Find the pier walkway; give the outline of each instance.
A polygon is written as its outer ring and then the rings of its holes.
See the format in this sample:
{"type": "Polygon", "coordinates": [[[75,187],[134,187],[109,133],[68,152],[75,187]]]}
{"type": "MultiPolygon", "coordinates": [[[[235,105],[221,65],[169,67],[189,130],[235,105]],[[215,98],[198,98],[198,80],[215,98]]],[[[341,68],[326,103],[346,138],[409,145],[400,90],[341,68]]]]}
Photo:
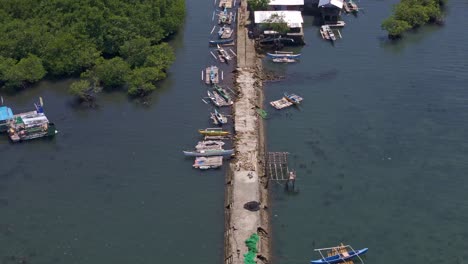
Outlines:
{"type": "Polygon", "coordinates": [[[247,0],[242,0],[238,13],[237,40],[237,71],[236,84],[239,95],[234,105],[234,121],[236,158],[231,164],[231,172],[228,177],[226,191],[226,215],[225,238],[225,263],[234,264],[244,264],[244,255],[248,250],[244,242],[253,234],[257,233],[260,237],[257,247],[256,263],[267,263],[269,254],[268,231],[268,214],[264,208],[266,204],[267,190],[261,181],[265,178],[264,167],[264,155],[262,121],[257,114],[256,106],[261,105],[263,100],[262,83],[258,76],[259,69],[253,40],[249,39],[247,30],[244,26],[248,23],[247,0]],[[246,209],[246,203],[260,203],[260,207],[252,210],[252,208],[246,209]]]}

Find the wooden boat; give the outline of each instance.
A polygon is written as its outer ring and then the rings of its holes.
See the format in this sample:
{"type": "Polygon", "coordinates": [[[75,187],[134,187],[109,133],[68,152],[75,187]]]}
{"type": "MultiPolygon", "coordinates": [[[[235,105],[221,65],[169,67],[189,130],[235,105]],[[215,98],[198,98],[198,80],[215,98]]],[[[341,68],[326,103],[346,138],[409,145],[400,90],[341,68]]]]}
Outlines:
{"type": "Polygon", "coordinates": [[[218,83],[219,81],[219,71],[218,67],[214,66],[209,66],[211,67],[207,67],[205,71],[205,80],[206,84],[211,84],[218,83]]]}
{"type": "Polygon", "coordinates": [[[222,88],[222,87],[215,84],[213,87],[218,94],[222,97],[223,97],[226,102],[232,101],[231,100],[231,98],[224,88],[222,88]]]}
{"type": "Polygon", "coordinates": [[[336,254],[316,260],[313,260],[309,262],[312,264],[328,264],[345,262],[345,261],[358,256],[364,254],[368,251],[368,247],[360,250],[353,251],[355,250],[346,250],[344,245],[343,247],[333,248],[331,248],[336,250],[334,251],[336,254]]]}
{"type": "Polygon", "coordinates": [[[231,58],[231,57],[228,52],[218,45],[217,46],[217,50],[220,57],[220,60],[225,60],[223,61],[227,62],[232,59],[231,58]]]}
{"type": "Polygon", "coordinates": [[[199,141],[195,147],[196,150],[213,149],[222,149],[225,143],[221,141],[209,140],[207,141],[199,141]]]}
{"type": "Polygon", "coordinates": [[[202,150],[188,151],[183,151],[184,155],[186,156],[201,157],[220,156],[232,156],[230,155],[234,154],[234,149],[225,150],[223,149],[210,149],[206,150],[202,150]]]}
{"type": "Polygon", "coordinates": [[[352,0],[346,0],[344,6],[345,4],[345,11],[349,13],[349,12],[356,13],[360,10],[359,9],[356,3],[352,0]]]}
{"type": "Polygon", "coordinates": [[[231,24],[233,19],[233,13],[231,12],[228,13],[226,8],[224,8],[224,10],[219,12],[218,17],[218,24],[231,24]]]}
{"type": "Polygon", "coordinates": [[[222,166],[222,162],[223,160],[222,156],[212,156],[210,157],[196,157],[193,165],[192,166],[201,170],[213,169],[218,168],[222,166]]]}
{"type": "Polygon", "coordinates": [[[220,113],[215,109],[214,113],[211,113],[211,119],[212,119],[214,124],[217,125],[222,125],[227,123],[228,121],[227,117],[224,115],[223,115],[220,113]]]}
{"type": "Polygon", "coordinates": [[[218,32],[218,37],[221,39],[227,39],[231,38],[232,34],[233,34],[233,30],[229,26],[225,25],[219,28],[221,29],[218,32]]]}
{"type": "Polygon", "coordinates": [[[284,58],[293,59],[297,59],[302,55],[300,54],[293,54],[288,52],[282,53],[276,52],[278,53],[267,53],[267,56],[273,59],[276,58],[284,58]]]}
{"type": "Polygon", "coordinates": [[[208,98],[210,99],[215,106],[220,107],[229,106],[233,104],[232,100],[227,101],[223,98],[215,91],[212,92],[208,91],[207,92],[208,98]]]}
{"type": "Polygon", "coordinates": [[[329,25],[322,25],[320,31],[321,33],[323,38],[328,40],[335,41],[336,39],[336,37],[329,25]]]}
{"type": "Polygon", "coordinates": [[[214,40],[210,40],[209,43],[211,46],[215,46],[219,44],[220,45],[229,44],[234,42],[234,39],[230,38],[228,39],[224,39],[214,40]]]}
{"type": "Polygon", "coordinates": [[[230,133],[228,131],[224,131],[220,128],[208,128],[204,129],[199,129],[198,132],[203,135],[206,136],[228,136],[230,133]]]}
{"type": "Polygon", "coordinates": [[[284,93],[284,98],[290,102],[296,105],[300,104],[300,103],[303,99],[303,98],[297,95],[293,94],[289,94],[285,92],[284,93]]]}

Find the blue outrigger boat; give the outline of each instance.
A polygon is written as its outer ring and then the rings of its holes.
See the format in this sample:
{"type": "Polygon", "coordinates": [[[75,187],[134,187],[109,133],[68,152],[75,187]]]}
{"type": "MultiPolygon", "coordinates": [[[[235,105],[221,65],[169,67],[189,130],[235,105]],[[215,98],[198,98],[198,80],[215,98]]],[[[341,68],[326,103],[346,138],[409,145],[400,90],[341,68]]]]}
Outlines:
{"type": "Polygon", "coordinates": [[[356,257],[363,263],[362,258],[361,260],[360,255],[365,254],[368,250],[368,248],[364,248],[359,250],[355,250],[350,246],[341,244],[341,246],[334,247],[330,248],[316,249],[314,250],[319,252],[322,257],[321,259],[315,260],[311,260],[310,263],[313,264],[326,264],[341,263],[353,258],[356,257]],[[321,250],[329,250],[328,257],[326,257],[322,254],[321,250]]]}
{"type": "Polygon", "coordinates": [[[224,39],[214,40],[210,40],[209,43],[211,46],[215,46],[220,44],[221,45],[225,44],[229,44],[233,43],[234,39],[232,38],[228,38],[230,39],[224,39]]]}

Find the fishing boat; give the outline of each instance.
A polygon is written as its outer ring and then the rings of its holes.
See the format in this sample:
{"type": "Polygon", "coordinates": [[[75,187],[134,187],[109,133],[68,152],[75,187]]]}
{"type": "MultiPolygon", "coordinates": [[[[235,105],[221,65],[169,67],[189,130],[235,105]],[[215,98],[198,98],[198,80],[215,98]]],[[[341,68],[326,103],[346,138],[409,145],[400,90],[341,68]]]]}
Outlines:
{"type": "Polygon", "coordinates": [[[16,142],[34,139],[44,137],[50,137],[56,135],[58,132],[56,128],[54,123],[50,122],[44,113],[42,100],[40,97],[40,104],[35,104],[36,111],[32,111],[15,115],[14,117],[7,122],[8,128],[7,132],[11,141],[16,142]]]}
{"type": "Polygon", "coordinates": [[[211,113],[211,119],[212,119],[214,124],[217,125],[221,125],[226,124],[228,120],[226,116],[219,113],[215,108],[214,113],[211,113]]]}
{"type": "Polygon", "coordinates": [[[198,132],[203,135],[206,136],[228,136],[230,133],[227,131],[225,131],[220,128],[208,128],[204,129],[199,129],[198,132]]]}
{"type": "Polygon", "coordinates": [[[218,33],[218,37],[221,39],[228,39],[232,37],[233,32],[232,28],[226,25],[224,25],[219,29],[218,33]]]}
{"type": "Polygon", "coordinates": [[[231,12],[228,13],[227,10],[227,8],[224,8],[224,10],[219,12],[218,17],[218,24],[231,24],[233,19],[233,13],[231,12]]]}
{"type": "Polygon", "coordinates": [[[215,84],[213,87],[216,92],[222,97],[223,97],[226,102],[228,102],[232,101],[231,98],[224,88],[222,88],[222,87],[215,84]]]}
{"type": "Polygon", "coordinates": [[[346,1],[345,2],[345,12],[346,10],[349,14],[349,12],[356,13],[360,10],[359,9],[356,3],[352,0],[348,0],[346,1]]]}
{"type": "Polygon", "coordinates": [[[362,263],[363,262],[359,255],[365,254],[368,250],[368,248],[364,248],[359,250],[355,250],[350,246],[341,244],[340,246],[328,248],[319,249],[315,249],[315,251],[318,251],[322,257],[321,259],[315,260],[310,261],[311,264],[326,264],[341,263],[356,257],[360,259],[362,263]],[[328,251],[326,258],[321,251],[328,251]]]}
{"type": "Polygon", "coordinates": [[[199,141],[195,147],[196,150],[213,149],[222,149],[225,143],[221,141],[209,140],[207,141],[199,141]]]}
{"type": "Polygon", "coordinates": [[[267,56],[273,59],[276,58],[284,58],[293,59],[297,59],[302,55],[300,54],[294,54],[291,52],[278,52],[274,53],[267,53],[267,56]]]}
{"type": "Polygon", "coordinates": [[[13,120],[13,113],[12,109],[6,106],[0,106],[0,132],[6,132],[8,129],[8,120],[9,122],[12,118],[13,120]]]}
{"type": "Polygon", "coordinates": [[[193,165],[192,166],[201,170],[213,169],[218,168],[222,166],[223,157],[221,156],[213,156],[209,157],[196,157],[193,165]]]}
{"type": "Polygon", "coordinates": [[[336,40],[336,37],[329,25],[322,25],[320,29],[321,34],[324,39],[334,41],[336,40]]]}
{"type": "Polygon", "coordinates": [[[231,57],[228,52],[221,47],[222,46],[217,45],[217,50],[221,61],[224,62],[228,63],[229,60],[231,60],[231,57]]]}
{"type": "Polygon", "coordinates": [[[208,150],[203,150],[187,151],[183,151],[184,155],[186,156],[201,157],[220,156],[232,156],[230,155],[234,154],[234,149],[225,150],[223,149],[206,149],[208,150]]]}
{"type": "Polygon", "coordinates": [[[211,67],[207,67],[205,71],[205,83],[207,84],[211,84],[218,83],[219,81],[219,70],[217,66],[209,66],[211,67]]]}
{"type": "Polygon", "coordinates": [[[210,99],[215,106],[220,107],[229,106],[233,104],[232,100],[226,101],[215,89],[213,92],[207,91],[208,98],[210,99]]]}
{"type": "Polygon", "coordinates": [[[289,94],[285,92],[284,93],[284,97],[285,99],[293,104],[297,105],[301,103],[300,102],[304,99],[303,98],[297,95],[293,94],[289,94]]]}
{"type": "Polygon", "coordinates": [[[211,46],[215,46],[219,44],[220,45],[230,44],[234,42],[234,39],[230,38],[228,39],[224,39],[214,40],[210,40],[209,43],[211,46]]]}

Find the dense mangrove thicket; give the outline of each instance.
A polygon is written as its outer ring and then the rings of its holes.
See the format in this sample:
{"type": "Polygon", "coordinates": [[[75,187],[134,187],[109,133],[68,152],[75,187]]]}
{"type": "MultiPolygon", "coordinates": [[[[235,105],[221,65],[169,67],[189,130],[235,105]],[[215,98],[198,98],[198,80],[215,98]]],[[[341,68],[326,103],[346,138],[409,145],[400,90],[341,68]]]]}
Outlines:
{"type": "Polygon", "coordinates": [[[418,27],[428,23],[438,22],[442,20],[442,9],[445,4],[446,0],[400,0],[402,1],[393,7],[393,14],[382,23],[382,28],[387,31],[390,38],[396,38],[401,37],[402,33],[410,29],[418,27]]]}
{"type": "Polygon", "coordinates": [[[1,0],[0,11],[0,86],[12,89],[24,88],[29,84],[36,82],[47,76],[76,76],[80,74],[83,80],[73,85],[70,91],[84,99],[89,95],[89,91],[95,91],[101,89],[112,89],[125,87],[131,95],[144,94],[156,89],[155,82],[164,78],[166,69],[175,60],[171,47],[162,41],[176,32],[181,25],[185,15],[185,0],[179,0],[1,0]]]}

